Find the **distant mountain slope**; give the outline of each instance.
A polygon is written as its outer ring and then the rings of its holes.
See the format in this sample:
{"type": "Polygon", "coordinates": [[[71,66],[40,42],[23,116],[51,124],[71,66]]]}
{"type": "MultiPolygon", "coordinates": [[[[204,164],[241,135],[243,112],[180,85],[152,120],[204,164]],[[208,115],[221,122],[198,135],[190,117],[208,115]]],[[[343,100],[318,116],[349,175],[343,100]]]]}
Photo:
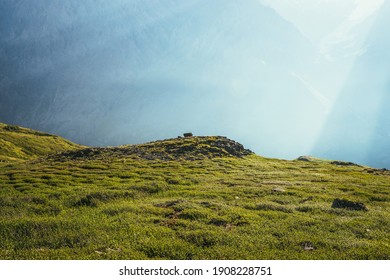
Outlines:
{"type": "Polygon", "coordinates": [[[229,0],[208,1],[204,0],[108,1],[24,1],[4,1],[0,5],[0,119],[8,123],[18,124],[61,135],[78,143],[89,145],[119,145],[127,143],[139,143],[170,137],[183,131],[190,130],[203,135],[228,135],[262,153],[274,150],[273,156],[290,154],[291,158],[309,151],[301,150],[294,154],[289,153],[290,147],[303,149],[301,134],[310,139],[314,119],[321,118],[324,107],[296,76],[305,78],[315,60],[315,48],[293,25],[256,0],[239,1],[229,0]],[[275,141],[275,136],[281,132],[287,135],[275,141]],[[289,118],[281,117],[288,114],[289,118]]]}
{"type": "Polygon", "coordinates": [[[0,162],[9,161],[33,159],[47,154],[78,149],[80,146],[58,136],[16,126],[0,123],[0,162]]]}
{"type": "Polygon", "coordinates": [[[383,36],[383,31],[390,25],[390,2],[386,1],[383,6],[366,42],[366,51],[356,59],[354,66],[345,82],[338,99],[324,127],[317,144],[312,153],[320,157],[338,158],[380,168],[390,168],[390,115],[388,109],[390,105],[390,63],[390,36],[383,36]]]}

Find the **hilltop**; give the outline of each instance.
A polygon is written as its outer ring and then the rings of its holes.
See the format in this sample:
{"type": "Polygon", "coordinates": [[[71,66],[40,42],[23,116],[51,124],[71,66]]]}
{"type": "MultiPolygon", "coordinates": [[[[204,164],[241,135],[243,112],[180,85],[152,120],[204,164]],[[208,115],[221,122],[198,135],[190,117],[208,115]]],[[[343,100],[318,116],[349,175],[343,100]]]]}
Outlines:
{"type": "Polygon", "coordinates": [[[62,161],[73,159],[103,159],[123,157],[130,157],[151,160],[199,160],[208,158],[223,157],[241,157],[252,154],[253,152],[245,148],[239,143],[222,136],[199,136],[195,137],[176,138],[157,141],[142,144],[117,147],[112,147],[102,148],[98,147],[64,152],[56,155],[51,159],[62,161]]]}
{"type": "Polygon", "coordinates": [[[388,170],[380,170],[341,161],[323,160],[307,156],[292,161],[266,158],[259,156],[244,148],[241,144],[222,136],[209,136],[167,139],[143,144],[101,148],[81,147],[53,135],[2,125],[0,137],[12,137],[21,151],[37,151],[0,166],[0,259],[390,259],[390,174],[388,170]],[[56,148],[42,150],[42,140],[56,148]]]}
{"type": "Polygon", "coordinates": [[[0,123],[0,162],[7,162],[11,161],[35,159],[41,156],[49,154],[78,149],[83,147],[58,136],[18,126],[0,123]]]}

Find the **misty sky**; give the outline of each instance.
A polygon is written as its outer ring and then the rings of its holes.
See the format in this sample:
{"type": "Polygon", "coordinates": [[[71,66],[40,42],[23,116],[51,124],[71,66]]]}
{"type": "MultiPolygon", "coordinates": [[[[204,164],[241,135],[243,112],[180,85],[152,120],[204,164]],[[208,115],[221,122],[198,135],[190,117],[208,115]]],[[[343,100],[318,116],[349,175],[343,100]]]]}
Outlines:
{"type": "Polygon", "coordinates": [[[240,142],[260,155],[289,159],[307,155],[350,161],[380,167],[390,167],[390,121],[388,112],[390,81],[389,60],[390,40],[386,30],[390,27],[389,3],[383,0],[249,0],[245,1],[223,0],[208,1],[204,0],[98,1],[20,0],[22,1],[0,1],[0,121],[29,127],[58,134],[78,143],[101,146],[137,143],[175,137],[189,131],[197,135],[223,135],[240,142]]]}

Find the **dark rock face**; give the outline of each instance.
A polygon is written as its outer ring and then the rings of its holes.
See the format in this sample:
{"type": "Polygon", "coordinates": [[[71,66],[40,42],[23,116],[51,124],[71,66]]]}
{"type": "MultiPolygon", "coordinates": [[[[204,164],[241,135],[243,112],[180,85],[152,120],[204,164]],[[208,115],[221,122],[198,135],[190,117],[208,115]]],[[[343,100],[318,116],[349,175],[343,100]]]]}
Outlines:
{"type": "Polygon", "coordinates": [[[349,210],[364,211],[368,211],[368,209],[363,203],[350,201],[345,199],[335,199],[332,204],[332,208],[341,208],[349,210]]]}
{"type": "Polygon", "coordinates": [[[308,157],[304,156],[301,156],[296,159],[300,161],[310,162],[310,159],[308,157]]]}
{"type": "Polygon", "coordinates": [[[331,164],[341,166],[361,166],[352,162],[336,161],[332,161],[331,164]]]}
{"type": "Polygon", "coordinates": [[[181,159],[188,160],[198,160],[207,158],[226,157],[243,157],[254,153],[244,148],[242,144],[221,136],[199,136],[197,137],[189,137],[163,140],[142,144],[119,147],[99,148],[88,148],[80,150],[67,152],[52,156],[52,160],[65,161],[63,160],[94,159],[108,159],[114,157],[133,157],[151,160],[177,160],[181,159]]]}

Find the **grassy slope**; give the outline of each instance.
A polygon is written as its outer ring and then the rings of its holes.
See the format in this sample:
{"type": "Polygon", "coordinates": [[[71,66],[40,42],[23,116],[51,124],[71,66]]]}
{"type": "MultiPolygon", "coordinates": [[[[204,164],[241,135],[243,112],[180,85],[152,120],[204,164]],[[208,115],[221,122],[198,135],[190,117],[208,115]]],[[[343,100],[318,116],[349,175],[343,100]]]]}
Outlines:
{"type": "Polygon", "coordinates": [[[37,131],[21,127],[8,125],[0,123],[0,162],[5,162],[23,160],[33,159],[47,154],[80,148],[80,146],[60,137],[37,131]]]}
{"type": "Polygon", "coordinates": [[[141,151],[115,149],[87,150],[83,153],[72,153],[46,160],[8,164],[0,167],[0,259],[390,259],[390,177],[388,173],[370,170],[360,166],[338,166],[325,161],[304,162],[268,159],[252,154],[241,158],[225,155],[198,138],[190,138],[137,146],[141,151]],[[152,157],[148,156],[166,152],[172,143],[191,151],[196,147],[206,155],[213,154],[221,157],[186,158],[178,157],[172,161],[160,156],[152,157]],[[364,203],[370,211],[358,211],[331,208],[332,202],[336,197],[364,203]]]}

